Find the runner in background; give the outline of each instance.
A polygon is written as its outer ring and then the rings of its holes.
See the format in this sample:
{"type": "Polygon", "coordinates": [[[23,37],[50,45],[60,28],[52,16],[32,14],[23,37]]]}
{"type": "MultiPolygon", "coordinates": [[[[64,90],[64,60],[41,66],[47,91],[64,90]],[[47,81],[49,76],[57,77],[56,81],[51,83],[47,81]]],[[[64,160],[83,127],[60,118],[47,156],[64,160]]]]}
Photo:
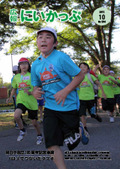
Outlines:
{"type": "MultiPolygon", "coordinates": [[[[18,71],[18,67],[19,66],[15,65],[13,67],[13,76],[11,80],[11,84],[12,86],[13,79],[15,75],[19,73],[18,71]]],[[[17,88],[15,95],[13,95],[12,99],[13,97],[13,100],[14,106],[16,110],[16,97],[18,93],[18,89],[17,88]]],[[[27,125],[23,119],[23,116],[21,114],[21,118],[23,122],[24,127],[25,126],[27,126],[27,125]]],[[[18,125],[14,119],[15,124],[15,128],[18,128],[18,125]]]]}
{"type": "Polygon", "coordinates": [[[30,70],[31,72],[31,67],[28,59],[26,58],[21,58],[18,63],[18,68],[19,72],[18,74],[14,76],[13,80],[12,85],[13,88],[11,93],[10,98],[7,99],[7,103],[8,102],[12,99],[12,97],[16,92],[17,88],[18,90],[18,92],[16,100],[16,105],[17,103],[16,109],[14,115],[14,117],[19,127],[20,131],[19,135],[17,139],[17,141],[22,141],[24,137],[26,134],[26,130],[23,124],[21,117],[22,113],[26,114],[25,113],[27,109],[28,113],[28,118],[32,120],[32,123],[36,130],[37,134],[37,140],[36,144],[38,145],[42,143],[43,138],[41,133],[40,130],[40,126],[38,122],[37,123],[38,117],[38,109],[37,100],[33,97],[32,93],[33,91],[33,87],[31,84],[31,75],[30,70]]]}
{"type": "Polygon", "coordinates": [[[101,96],[102,98],[102,108],[105,112],[106,111],[110,118],[110,122],[113,123],[114,121],[114,103],[115,105],[114,101],[114,97],[113,86],[114,82],[111,80],[115,78],[109,75],[110,71],[110,67],[107,65],[106,64],[103,68],[103,74],[98,75],[98,79],[99,81],[102,85],[104,91],[106,95],[106,99],[101,96]]]}
{"type": "MultiPolygon", "coordinates": [[[[93,89],[93,85],[89,79],[89,76],[88,76],[90,69],[88,64],[84,62],[83,62],[79,64],[80,69],[85,73],[85,77],[82,82],[81,82],[79,86],[80,88],[80,90],[78,90],[79,98],[80,102],[80,106],[79,113],[80,117],[86,131],[88,132],[86,121],[86,111],[88,108],[88,111],[91,117],[96,119],[96,120],[100,122],[102,121],[101,117],[97,114],[96,110],[95,99],[95,94],[93,89]]],[[[90,75],[93,82],[94,82],[101,88],[103,97],[106,98],[105,94],[101,85],[95,76],[91,75],[90,75]]]]}

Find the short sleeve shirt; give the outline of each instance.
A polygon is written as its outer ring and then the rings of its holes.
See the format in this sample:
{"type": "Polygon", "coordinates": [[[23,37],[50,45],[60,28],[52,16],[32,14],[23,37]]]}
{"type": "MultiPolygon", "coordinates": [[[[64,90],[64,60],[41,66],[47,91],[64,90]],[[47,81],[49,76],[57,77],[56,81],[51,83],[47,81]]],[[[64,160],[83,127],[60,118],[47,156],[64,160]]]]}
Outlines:
{"type": "MultiPolygon", "coordinates": [[[[80,86],[80,90],[78,90],[79,99],[82,100],[94,100],[95,93],[94,92],[93,85],[88,78],[87,74],[86,74],[84,80],[81,82],[80,86]]],[[[91,77],[93,81],[94,82],[98,79],[94,76],[92,74],[91,77]]]]}
{"type": "Polygon", "coordinates": [[[66,87],[67,85],[59,76],[56,72],[54,68],[55,67],[57,68],[67,82],[67,81],[71,82],[72,81],[72,77],[76,76],[80,71],[79,67],[71,60],[69,56],[62,52],[56,50],[52,50],[54,51],[46,58],[47,62],[43,59],[42,55],[35,61],[33,62],[31,70],[31,75],[32,85],[35,86],[42,86],[42,89],[45,93],[44,98],[45,96],[45,107],[53,110],[60,111],[68,111],[72,110],[77,109],[77,100],[78,98],[76,97],[77,93],[75,90],[69,93],[67,97],[63,106],[61,104],[57,104],[56,99],[55,101],[54,94],[66,87]]]}
{"type": "Polygon", "coordinates": [[[19,103],[23,104],[26,108],[27,108],[31,110],[38,110],[37,100],[31,95],[29,95],[23,91],[25,90],[23,89],[27,88],[29,92],[30,91],[34,90],[33,89],[33,86],[31,84],[31,75],[28,71],[24,76],[20,74],[15,75],[12,82],[12,87],[16,89],[18,89],[18,92],[19,90],[16,100],[17,105],[19,103]]]}
{"type": "Polygon", "coordinates": [[[114,98],[113,85],[114,84],[109,78],[113,79],[114,81],[114,77],[110,76],[111,75],[106,76],[102,74],[100,75],[98,75],[98,79],[100,83],[101,83],[105,94],[107,98],[114,98]]]}

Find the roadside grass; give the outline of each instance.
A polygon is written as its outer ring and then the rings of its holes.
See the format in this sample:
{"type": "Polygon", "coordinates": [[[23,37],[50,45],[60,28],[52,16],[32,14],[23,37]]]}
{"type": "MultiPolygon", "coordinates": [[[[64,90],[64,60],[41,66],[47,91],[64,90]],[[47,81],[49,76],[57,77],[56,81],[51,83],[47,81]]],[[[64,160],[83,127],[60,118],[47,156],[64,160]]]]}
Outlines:
{"type": "MultiPolygon", "coordinates": [[[[0,112],[0,131],[6,130],[12,128],[16,127],[15,126],[14,117],[14,112],[4,112],[0,112]]],[[[31,120],[29,119],[28,118],[28,113],[26,112],[27,113],[23,114],[22,113],[23,119],[24,120],[26,124],[30,125],[31,124],[31,120]]],[[[7,110],[11,110],[9,109],[14,110],[14,106],[12,105],[13,106],[0,107],[0,110],[2,111],[7,110]]],[[[38,121],[40,118],[40,114],[38,111],[38,121]]]]}
{"type": "MultiPolygon", "coordinates": [[[[9,112],[11,113],[4,113],[0,114],[0,131],[6,130],[12,128],[14,128],[15,125],[14,120],[14,112],[9,112]]],[[[30,121],[27,116],[28,116],[27,112],[24,116],[23,114],[23,118],[26,123],[29,124],[31,123],[31,119],[30,121]]]]}
{"type": "Polygon", "coordinates": [[[4,114],[0,114],[0,131],[7,129],[13,128],[14,126],[14,124],[13,113],[2,113],[4,114]]]}
{"type": "MultiPolygon", "coordinates": [[[[15,124],[14,119],[14,112],[2,112],[4,113],[0,113],[0,131],[6,130],[12,128],[14,128],[15,124]]],[[[31,120],[29,119],[28,118],[28,113],[26,112],[27,113],[23,114],[22,113],[23,119],[24,120],[26,124],[30,125],[31,124],[31,120]]],[[[14,107],[15,106],[8,106],[4,107],[0,107],[0,110],[8,110],[12,109],[13,111],[14,107]]],[[[38,119],[40,119],[40,114],[38,111],[38,119]]]]}
{"type": "Polygon", "coordinates": [[[0,110],[5,110],[14,109],[14,106],[7,106],[3,107],[0,107],[0,110]]]}

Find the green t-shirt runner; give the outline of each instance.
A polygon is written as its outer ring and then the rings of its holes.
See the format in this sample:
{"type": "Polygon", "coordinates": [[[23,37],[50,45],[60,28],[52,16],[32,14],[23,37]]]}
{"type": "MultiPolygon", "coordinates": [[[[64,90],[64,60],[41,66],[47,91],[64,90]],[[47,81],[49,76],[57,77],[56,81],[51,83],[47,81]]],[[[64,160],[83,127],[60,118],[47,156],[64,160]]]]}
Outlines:
{"type": "MultiPolygon", "coordinates": [[[[94,100],[95,93],[94,92],[93,86],[89,79],[88,78],[87,74],[86,74],[84,80],[81,82],[80,86],[80,90],[78,90],[79,100],[94,100]]],[[[94,76],[92,74],[91,77],[93,81],[94,82],[98,79],[94,76]]]]}
{"type": "Polygon", "coordinates": [[[102,74],[100,74],[99,76],[98,74],[98,79],[100,83],[101,83],[105,94],[107,98],[114,98],[113,85],[114,84],[109,78],[113,79],[114,81],[114,77],[110,76],[111,75],[106,76],[102,74]]]}
{"type": "Polygon", "coordinates": [[[19,103],[23,104],[26,108],[27,108],[31,110],[38,110],[38,106],[37,101],[33,96],[34,95],[29,95],[23,91],[25,90],[23,89],[28,89],[29,93],[30,92],[33,90],[33,86],[31,84],[31,73],[27,72],[24,76],[20,74],[15,75],[13,80],[12,85],[13,88],[18,89],[18,92],[19,90],[16,100],[17,105],[19,103]]]}

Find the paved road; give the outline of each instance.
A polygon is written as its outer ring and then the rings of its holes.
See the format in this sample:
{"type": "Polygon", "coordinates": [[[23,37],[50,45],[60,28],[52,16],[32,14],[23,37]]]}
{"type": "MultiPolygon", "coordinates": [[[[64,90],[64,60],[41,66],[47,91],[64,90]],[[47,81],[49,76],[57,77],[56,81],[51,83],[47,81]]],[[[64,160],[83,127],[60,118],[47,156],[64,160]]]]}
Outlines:
{"type": "MultiPolygon", "coordinates": [[[[76,149],[72,153],[74,153],[74,155],[69,153],[67,155],[68,151],[65,145],[62,149],[65,155],[65,158],[71,158],[70,160],[65,160],[67,167],[67,169],[120,169],[120,117],[116,117],[115,119],[115,123],[111,124],[107,115],[108,114],[101,113],[102,119],[103,117],[103,121],[104,122],[100,123],[95,120],[88,117],[87,122],[90,135],[90,140],[88,145],[82,145],[82,143],[80,143],[76,149]],[[78,157],[80,158],[82,159],[78,159],[78,157]],[[75,159],[71,159],[73,158],[77,158],[75,159]]],[[[49,156],[46,154],[41,155],[40,153],[47,153],[49,152],[44,152],[42,151],[46,151],[44,144],[44,142],[42,145],[38,146],[35,144],[36,140],[36,135],[35,130],[31,127],[30,126],[27,130],[27,134],[23,141],[19,143],[16,140],[19,130],[13,129],[8,130],[0,132],[0,169],[56,169],[55,165],[54,164],[50,159],[48,160],[49,156]],[[17,151],[20,154],[16,154],[17,151]],[[45,157],[46,159],[43,158],[45,157]]]]}

